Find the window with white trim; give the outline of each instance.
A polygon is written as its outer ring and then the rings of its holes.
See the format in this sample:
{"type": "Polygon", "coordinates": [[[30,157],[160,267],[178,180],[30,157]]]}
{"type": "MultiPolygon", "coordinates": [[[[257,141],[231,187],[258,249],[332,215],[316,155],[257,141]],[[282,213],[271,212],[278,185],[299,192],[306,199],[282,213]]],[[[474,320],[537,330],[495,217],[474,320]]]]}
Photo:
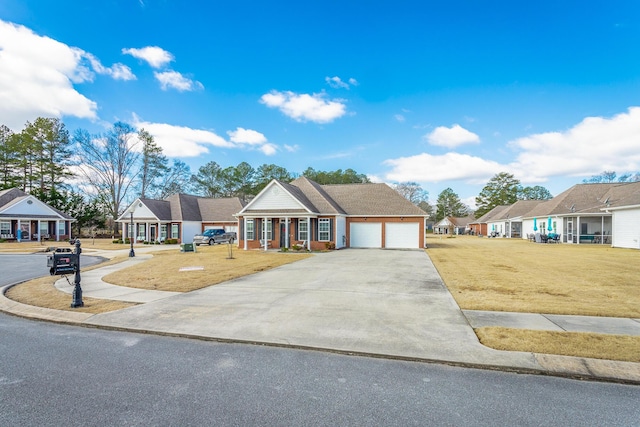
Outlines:
{"type": "Polygon", "coordinates": [[[318,220],[318,241],[329,241],[330,239],[330,219],[328,218],[321,218],[319,219],[318,220]]]}
{"type": "Polygon", "coordinates": [[[262,229],[264,239],[268,240],[272,240],[272,219],[271,221],[270,219],[266,221],[266,228],[263,224],[263,231],[262,229]]]}
{"type": "Polygon", "coordinates": [[[300,219],[298,222],[298,239],[300,240],[307,241],[308,239],[308,223],[306,219],[300,219]]]}
{"type": "Polygon", "coordinates": [[[58,235],[61,236],[66,234],[66,229],[65,224],[66,226],[65,222],[59,222],[58,225],[58,235]]]}
{"type": "Polygon", "coordinates": [[[160,233],[160,238],[163,240],[165,240],[167,236],[167,226],[166,224],[162,224],[161,226],[160,233]]]}
{"type": "Polygon", "coordinates": [[[11,234],[11,225],[10,221],[1,221],[0,224],[0,234],[11,234]]]}
{"type": "Polygon", "coordinates": [[[171,238],[174,239],[178,239],[179,237],[179,225],[177,224],[171,224],[171,238]]]}
{"type": "Polygon", "coordinates": [[[246,240],[253,240],[255,239],[254,228],[254,219],[247,219],[246,222],[246,240]]]}

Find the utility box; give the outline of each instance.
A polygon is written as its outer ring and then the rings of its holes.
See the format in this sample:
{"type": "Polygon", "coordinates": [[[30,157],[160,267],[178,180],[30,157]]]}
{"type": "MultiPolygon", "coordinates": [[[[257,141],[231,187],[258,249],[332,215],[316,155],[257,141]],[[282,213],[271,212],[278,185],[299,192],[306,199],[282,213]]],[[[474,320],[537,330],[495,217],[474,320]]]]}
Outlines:
{"type": "Polygon", "coordinates": [[[51,275],[60,275],[71,274],[76,272],[78,268],[78,255],[73,253],[63,252],[59,253],[55,253],[47,257],[47,266],[49,269],[51,275]]]}

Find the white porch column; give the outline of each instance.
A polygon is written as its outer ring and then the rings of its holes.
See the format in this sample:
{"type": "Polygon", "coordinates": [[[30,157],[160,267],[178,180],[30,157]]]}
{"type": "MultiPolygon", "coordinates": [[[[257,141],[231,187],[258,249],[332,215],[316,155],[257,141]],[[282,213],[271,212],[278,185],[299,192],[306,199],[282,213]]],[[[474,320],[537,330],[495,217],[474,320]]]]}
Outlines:
{"type": "Polygon", "coordinates": [[[37,231],[38,229],[37,234],[38,238],[37,239],[38,242],[41,242],[41,237],[42,233],[41,226],[41,221],[39,218],[37,224],[38,224],[37,231]]]}
{"type": "Polygon", "coordinates": [[[145,224],[145,241],[149,242],[150,233],[149,235],[150,229],[150,225],[147,221],[145,224]]]}
{"type": "Polygon", "coordinates": [[[17,221],[16,238],[18,242],[21,242],[22,233],[21,228],[21,221],[19,218],[17,221]]]}
{"type": "Polygon", "coordinates": [[[289,218],[287,217],[285,217],[285,247],[288,248],[289,248],[289,233],[290,235],[289,228],[289,218]]]}
{"type": "MultiPolygon", "coordinates": [[[[243,236],[244,246],[244,250],[247,250],[248,248],[247,235],[247,219],[245,216],[243,219],[243,236]]],[[[254,225],[254,233],[255,231],[255,223],[254,225]]]]}
{"type": "Polygon", "coordinates": [[[311,221],[311,217],[307,217],[307,237],[306,248],[307,250],[311,250],[310,245],[310,243],[312,239],[312,232],[311,221]]]}
{"type": "Polygon", "coordinates": [[[262,236],[265,252],[268,248],[267,235],[267,220],[266,216],[263,220],[262,229],[262,236]]]}
{"type": "Polygon", "coordinates": [[[60,237],[59,231],[60,229],[59,223],[60,225],[60,220],[56,220],[56,228],[55,232],[56,236],[56,241],[59,241],[60,237]]]}
{"type": "Polygon", "coordinates": [[[576,233],[578,237],[577,238],[577,244],[580,244],[581,231],[580,222],[580,216],[576,217],[576,233]]]}

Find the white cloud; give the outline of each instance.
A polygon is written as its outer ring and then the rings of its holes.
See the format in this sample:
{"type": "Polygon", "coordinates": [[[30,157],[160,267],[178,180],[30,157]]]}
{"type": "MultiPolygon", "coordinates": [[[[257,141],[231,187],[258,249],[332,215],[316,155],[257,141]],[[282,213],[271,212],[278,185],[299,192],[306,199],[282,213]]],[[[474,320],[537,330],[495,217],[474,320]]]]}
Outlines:
{"type": "Polygon", "coordinates": [[[504,166],[496,162],[469,155],[456,153],[449,153],[442,155],[433,155],[425,153],[412,156],[385,160],[384,164],[389,166],[393,169],[384,176],[386,180],[398,182],[414,181],[419,182],[437,182],[449,180],[462,180],[472,184],[485,183],[492,176],[504,170],[504,166]]]}
{"type": "Polygon", "coordinates": [[[395,114],[394,117],[395,120],[399,122],[405,122],[406,119],[405,118],[402,114],[395,114]]]}
{"type": "Polygon", "coordinates": [[[300,149],[299,145],[296,144],[292,146],[287,144],[284,144],[284,146],[285,150],[292,153],[297,151],[300,149]]]}
{"type": "Polygon", "coordinates": [[[627,112],[619,114],[611,118],[588,117],[565,132],[551,132],[536,134],[514,140],[507,145],[519,152],[515,161],[510,166],[522,179],[531,182],[546,181],[549,177],[562,175],[583,176],[590,176],[606,170],[612,170],[619,173],[640,171],[640,107],[630,107],[627,112]]]}
{"type": "Polygon", "coordinates": [[[260,151],[262,151],[265,155],[270,156],[276,154],[277,150],[277,146],[273,144],[269,143],[267,143],[260,146],[260,151]]]}
{"type": "Polygon", "coordinates": [[[142,48],[123,48],[121,53],[130,55],[136,58],[144,60],[153,68],[161,68],[174,60],[174,56],[169,52],[157,46],[149,46],[142,48]]]}
{"type": "Polygon", "coordinates": [[[180,72],[169,70],[171,71],[159,72],[154,72],[154,76],[160,83],[161,89],[164,90],[171,88],[175,89],[181,92],[186,91],[191,91],[204,88],[200,82],[184,77],[180,72]]]}
{"type": "Polygon", "coordinates": [[[238,128],[234,131],[227,131],[230,141],[209,130],[195,129],[163,123],[155,123],[143,121],[134,114],[133,119],[133,125],[139,129],[144,128],[153,136],[155,141],[163,150],[168,157],[196,157],[203,154],[209,153],[209,148],[214,147],[228,149],[256,149],[269,156],[277,153],[278,146],[267,142],[267,138],[261,133],[250,129],[238,128]]]}
{"type": "Polygon", "coordinates": [[[241,144],[258,145],[264,144],[267,142],[267,138],[261,133],[254,130],[241,128],[239,127],[234,131],[228,131],[227,134],[229,135],[232,142],[241,144]]]}
{"type": "Polygon", "coordinates": [[[343,81],[340,77],[337,76],[331,77],[326,76],[328,77],[325,77],[325,82],[330,86],[333,88],[339,88],[350,89],[350,86],[357,86],[358,84],[357,80],[353,78],[349,78],[347,82],[343,81]]]}
{"type": "Polygon", "coordinates": [[[83,56],[88,60],[92,68],[96,73],[109,76],[116,80],[135,80],[136,76],[134,75],[129,67],[123,64],[119,63],[114,64],[110,67],[106,67],[102,65],[100,61],[93,55],[85,52],[83,56]]]}
{"type": "Polygon", "coordinates": [[[226,140],[212,131],[207,130],[195,129],[163,123],[154,123],[142,121],[136,116],[134,116],[134,126],[139,129],[143,128],[149,132],[154,138],[155,142],[161,147],[166,155],[170,157],[195,157],[209,152],[209,146],[221,148],[234,148],[235,144],[226,140]]]}
{"type": "Polygon", "coordinates": [[[424,136],[431,145],[440,146],[450,148],[454,148],[463,144],[476,143],[480,142],[479,136],[463,128],[459,124],[455,124],[450,128],[442,126],[436,128],[430,133],[424,136]]]}
{"type": "Polygon", "coordinates": [[[96,119],[97,104],[74,89],[73,83],[92,81],[94,73],[82,63],[85,52],[80,49],[68,46],[50,38],[37,35],[25,27],[0,20],[0,115],[2,122],[14,130],[21,130],[27,120],[31,120],[39,116],[61,117],[67,115],[90,119],[96,119]]]}
{"type": "Polygon", "coordinates": [[[277,91],[273,91],[262,96],[260,102],[271,108],[277,108],[285,115],[297,121],[301,122],[310,121],[318,123],[329,123],[342,116],[346,113],[346,106],[342,100],[325,100],[326,94],[299,94],[289,91],[281,92],[277,91]]]}

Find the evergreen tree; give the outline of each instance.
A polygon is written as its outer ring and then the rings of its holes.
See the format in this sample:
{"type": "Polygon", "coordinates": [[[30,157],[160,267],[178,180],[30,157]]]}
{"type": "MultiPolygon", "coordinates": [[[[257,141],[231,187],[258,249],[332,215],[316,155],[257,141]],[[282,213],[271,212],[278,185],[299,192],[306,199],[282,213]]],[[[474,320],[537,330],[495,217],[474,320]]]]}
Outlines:
{"type": "Polygon", "coordinates": [[[441,220],[448,216],[453,217],[463,217],[468,215],[468,208],[460,199],[458,195],[451,188],[447,188],[438,195],[436,203],[436,222],[441,220]]]}
{"type": "Polygon", "coordinates": [[[510,205],[514,203],[518,200],[518,193],[520,188],[520,184],[519,180],[515,179],[513,175],[505,172],[502,172],[495,175],[485,186],[475,200],[477,208],[475,214],[478,218],[485,214],[498,205],[510,205]]]}
{"type": "Polygon", "coordinates": [[[141,165],[140,174],[140,197],[143,198],[153,197],[157,192],[162,176],[169,171],[167,158],[163,154],[163,149],[156,144],[152,135],[144,129],[138,130],[138,138],[142,145],[141,165]]]}

